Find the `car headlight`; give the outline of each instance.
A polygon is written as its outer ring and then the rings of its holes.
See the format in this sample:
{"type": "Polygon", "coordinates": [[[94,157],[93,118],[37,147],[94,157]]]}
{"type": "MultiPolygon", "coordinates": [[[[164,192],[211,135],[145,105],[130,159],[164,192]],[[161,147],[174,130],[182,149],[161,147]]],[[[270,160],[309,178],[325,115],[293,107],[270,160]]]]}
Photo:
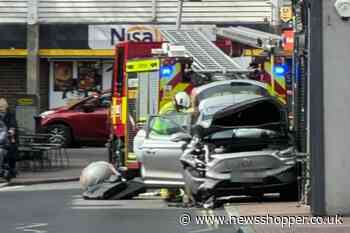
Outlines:
{"type": "Polygon", "coordinates": [[[39,116],[43,118],[44,118],[49,115],[55,113],[55,111],[51,110],[47,111],[46,111],[40,114],[39,116]]]}
{"type": "Polygon", "coordinates": [[[293,147],[289,147],[289,148],[277,152],[277,155],[284,158],[291,158],[295,156],[296,154],[295,148],[293,147]]]}

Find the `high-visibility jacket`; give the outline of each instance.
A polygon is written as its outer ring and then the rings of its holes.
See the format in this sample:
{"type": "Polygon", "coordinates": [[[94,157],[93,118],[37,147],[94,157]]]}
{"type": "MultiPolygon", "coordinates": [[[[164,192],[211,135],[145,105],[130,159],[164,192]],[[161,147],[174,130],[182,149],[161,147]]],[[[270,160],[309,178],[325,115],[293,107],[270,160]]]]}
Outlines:
{"type": "Polygon", "coordinates": [[[176,112],[176,107],[173,101],[171,101],[167,103],[160,109],[159,114],[160,115],[162,115],[167,114],[172,112],[176,112]]]}

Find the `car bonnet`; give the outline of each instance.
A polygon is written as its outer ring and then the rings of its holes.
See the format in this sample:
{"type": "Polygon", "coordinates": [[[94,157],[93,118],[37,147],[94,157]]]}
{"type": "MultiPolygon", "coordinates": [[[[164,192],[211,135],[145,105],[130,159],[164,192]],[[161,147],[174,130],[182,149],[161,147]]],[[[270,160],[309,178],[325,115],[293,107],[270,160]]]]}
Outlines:
{"type": "Polygon", "coordinates": [[[256,127],[269,129],[276,130],[287,127],[287,116],[285,107],[274,97],[256,97],[258,98],[249,99],[245,101],[233,104],[218,111],[214,114],[210,123],[201,133],[202,134],[206,135],[214,132],[219,131],[223,128],[251,128],[256,127]]]}

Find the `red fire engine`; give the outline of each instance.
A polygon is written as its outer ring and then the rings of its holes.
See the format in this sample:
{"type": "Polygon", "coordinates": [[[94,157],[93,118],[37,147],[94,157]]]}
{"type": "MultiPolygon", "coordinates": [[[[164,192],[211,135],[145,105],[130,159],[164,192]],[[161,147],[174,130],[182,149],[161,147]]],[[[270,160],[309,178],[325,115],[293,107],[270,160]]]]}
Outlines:
{"type": "Polygon", "coordinates": [[[116,54],[114,68],[114,75],[112,83],[112,104],[110,110],[110,121],[109,160],[115,165],[128,171],[128,174],[138,171],[139,166],[135,158],[133,151],[133,139],[138,131],[146,122],[149,115],[156,114],[162,106],[171,101],[173,96],[179,91],[185,91],[189,93],[193,87],[186,76],[186,72],[190,67],[192,63],[192,59],[181,55],[181,49],[170,56],[166,54],[159,53],[166,48],[165,43],[151,42],[126,42],[116,45],[116,54]],[[159,55],[153,55],[152,51],[157,51],[159,55]]]}

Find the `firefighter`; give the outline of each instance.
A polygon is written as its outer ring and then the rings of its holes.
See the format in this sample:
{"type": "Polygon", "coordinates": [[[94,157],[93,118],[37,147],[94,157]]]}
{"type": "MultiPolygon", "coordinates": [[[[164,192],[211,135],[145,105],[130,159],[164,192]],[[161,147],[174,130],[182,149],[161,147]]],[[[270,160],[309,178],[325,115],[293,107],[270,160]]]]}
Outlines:
{"type": "MultiPolygon", "coordinates": [[[[188,112],[190,111],[191,101],[189,95],[185,92],[179,92],[174,96],[173,101],[172,101],[166,104],[160,109],[159,114],[160,115],[166,115],[174,113],[184,112],[188,112]]],[[[165,119],[161,118],[156,118],[154,124],[153,122],[152,131],[158,135],[168,135],[172,133],[168,130],[172,127],[169,127],[170,122],[165,119]]]]}
{"type": "Polygon", "coordinates": [[[181,91],[183,92],[178,92],[174,97],[173,101],[170,102],[166,104],[160,109],[159,114],[162,115],[167,114],[173,112],[188,112],[189,109],[191,104],[191,100],[189,95],[185,92],[181,91]]]}

